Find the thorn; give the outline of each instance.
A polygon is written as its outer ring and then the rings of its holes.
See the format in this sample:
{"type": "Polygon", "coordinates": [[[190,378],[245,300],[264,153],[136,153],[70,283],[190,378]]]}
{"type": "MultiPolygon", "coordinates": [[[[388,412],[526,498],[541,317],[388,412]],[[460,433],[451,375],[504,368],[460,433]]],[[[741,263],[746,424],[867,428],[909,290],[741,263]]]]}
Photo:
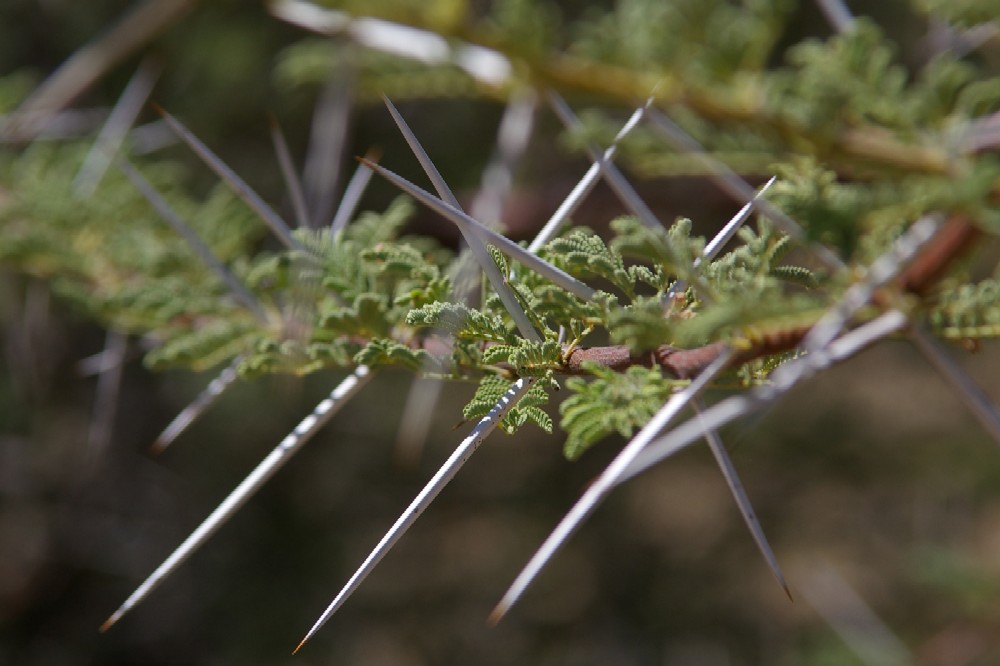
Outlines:
{"type": "Polygon", "coordinates": [[[510,607],[509,605],[503,602],[501,602],[496,605],[487,618],[487,623],[490,627],[495,628],[499,622],[503,619],[510,607]]]}
{"type": "Polygon", "coordinates": [[[98,629],[99,633],[106,633],[121,617],[125,613],[121,608],[114,613],[103,623],[102,623],[98,629]]]}
{"type": "Polygon", "coordinates": [[[292,236],[291,231],[279,215],[231,168],[227,165],[203,142],[189,130],[186,126],[156,103],[152,103],[154,110],[161,114],[164,120],[174,133],[247,205],[265,222],[272,232],[287,248],[304,252],[303,246],[292,236]]]}
{"type": "Polygon", "coordinates": [[[535,380],[531,378],[523,378],[515,382],[469,435],[463,440],[389,529],[333,600],[312,626],[303,643],[314,633],[319,630],[359,587],[371,572],[471,457],[509,411],[530,389],[535,380]]]}
{"type": "Polygon", "coordinates": [[[359,366],[349,375],[265,457],[213,511],[134,591],[102,627],[109,627],[121,617],[142,601],[194,553],[254,495],[267,480],[274,474],[368,382],[373,375],[366,366],[359,366]]]}
{"type": "Polygon", "coordinates": [[[491,230],[469,216],[395,173],[366,159],[360,158],[361,162],[427,207],[458,226],[464,226],[468,228],[484,242],[496,245],[500,251],[575,295],[584,300],[591,300],[596,291],[562,270],[539,258],[505,236],[491,230]]]}

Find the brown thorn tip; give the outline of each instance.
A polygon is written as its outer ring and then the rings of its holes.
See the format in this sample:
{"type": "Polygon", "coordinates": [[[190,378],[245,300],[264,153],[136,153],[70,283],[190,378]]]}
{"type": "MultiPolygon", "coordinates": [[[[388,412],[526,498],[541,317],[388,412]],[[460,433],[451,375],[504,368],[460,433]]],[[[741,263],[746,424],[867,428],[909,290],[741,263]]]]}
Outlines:
{"type": "Polygon", "coordinates": [[[160,115],[166,115],[167,113],[165,109],[156,101],[150,101],[149,103],[150,107],[160,115]]]}
{"type": "Polygon", "coordinates": [[[297,654],[307,641],[309,637],[307,635],[296,647],[293,651],[292,654],[293,655],[297,654]]]}
{"type": "Polygon", "coordinates": [[[121,616],[121,612],[117,611],[104,622],[98,629],[99,633],[104,633],[108,631],[117,621],[121,616]]]}
{"type": "Polygon", "coordinates": [[[491,612],[487,619],[488,626],[495,627],[503,619],[508,609],[505,605],[501,603],[496,606],[491,612]]]}
{"type": "Polygon", "coordinates": [[[148,450],[148,454],[154,456],[159,456],[167,447],[167,443],[163,441],[158,439],[151,445],[148,450]]]}
{"type": "Polygon", "coordinates": [[[791,603],[795,603],[795,600],[789,588],[786,584],[782,584],[782,586],[788,598],[791,603]]]}

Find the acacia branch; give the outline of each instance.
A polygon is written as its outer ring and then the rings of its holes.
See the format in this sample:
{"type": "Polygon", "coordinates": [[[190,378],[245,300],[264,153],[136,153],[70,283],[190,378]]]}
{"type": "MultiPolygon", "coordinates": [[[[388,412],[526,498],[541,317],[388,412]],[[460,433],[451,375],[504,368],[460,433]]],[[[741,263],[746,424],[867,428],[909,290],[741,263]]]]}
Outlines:
{"type": "MultiPolygon", "coordinates": [[[[569,353],[561,372],[570,375],[590,374],[584,367],[584,363],[591,363],[620,372],[637,365],[647,367],[658,366],[674,378],[689,379],[698,375],[729,347],[725,342],[715,342],[704,346],[690,349],[680,349],[663,344],[651,351],[634,353],[626,345],[578,348],[569,353]]],[[[979,229],[963,216],[955,215],[936,233],[934,242],[928,244],[894,281],[896,291],[924,297],[943,276],[952,262],[967,252],[981,236],[979,229]]],[[[752,346],[736,355],[729,366],[736,367],[751,360],[797,348],[812,327],[801,326],[767,334],[752,346]]],[[[885,305],[889,295],[884,293],[876,302],[885,305]]]]}

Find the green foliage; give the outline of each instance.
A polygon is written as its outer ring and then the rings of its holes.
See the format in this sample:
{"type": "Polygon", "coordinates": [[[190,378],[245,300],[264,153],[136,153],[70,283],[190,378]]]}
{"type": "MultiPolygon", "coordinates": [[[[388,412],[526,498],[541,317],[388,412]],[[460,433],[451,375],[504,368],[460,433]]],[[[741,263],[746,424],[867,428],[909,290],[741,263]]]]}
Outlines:
{"type": "Polygon", "coordinates": [[[555,265],[565,270],[576,277],[586,278],[595,276],[605,279],[631,298],[635,296],[634,279],[626,269],[621,255],[611,251],[598,236],[585,229],[576,229],[565,236],[551,241],[547,247],[547,254],[555,265]]]}
{"type": "Polygon", "coordinates": [[[431,367],[433,362],[431,356],[423,349],[413,349],[389,339],[376,339],[371,341],[353,357],[355,362],[373,368],[388,366],[398,366],[413,372],[425,371],[431,367]]]}
{"type": "Polygon", "coordinates": [[[968,27],[978,24],[994,21],[1000,13],[1000,1],[996,0],[916,0],[915,4],[924,11],[934,14],[947,22],[960,27],[968,27]]]}
{"type": "Polygon", "coordinates": [[[326,39],[305,39],[288,47],[279,55],[274,74],[275,81],[280,88],[291,93],[303,88],[325,85],[346,64],[353,68],[352,72],[358,83],[357,95],[361,100],[377,103],[384,94],[396,100],[427,98],[470,97],[478,93],[477,87],[472,77],[457,66],[449,64],[430,67],[395,55],[369,50],[359,50],[350,45],[345,47],[326,39]]]}
{"type": "MultiPolygon", "coordinates": [[[[811,324],[853,279],[785,262],[795,243],[763,221],[742,230],[733,249],[712,261],[700,261],[706,240],[692,236],[693,221],[681,217],[668,229],[650,229],[631,215],[612,220],[605,237],[579,227],[546,244],[541,257],[600,290],[589,302],[512,263],[492,245],[487,250],[541,338],[539,342],[522,339],[509,314],[468,254],[454,258],[430,239],[401,236],[414,204],[400,197],[380,213],[365,212],[336,235],[324,230],[296,230],[302,251],[262,251],[262,227],[224,187],[192,198],[181,168],[169,163],[142,164],[142,170],[260,303],[260,312],[249,309],[158,218],[121,175],[108,174],[98,195],[82,203],[69,194],[84,148],[37,145],[1,160],[0,262],[50,283],[54,291],[109,327],[146,336],[158,345],[146,358],[150,367],[206,367],[240,356],[243,376],[280,372],[299,374],[360,363],[483,380],[472,412],[482,414],[512,376],[546,377],[563,369],[572,350],[591,341],[611,341],[642,353],[666,344],[683,347],[725,341],[744,348],[811,324]]],[[[988,232],[1000,230],[993,192],[1000,179],[1000,160],[968,152],[966,130],[1000,107],[1000,82],[983,74],[984,63],[943,53],[909,70],[884,32],[862,16],[850,31],[776,50],[795,4],[787,0],[681,0],[669,3],[635,0],[561,13],[549,4],[512,0],[477,6],[458,0],[331,3],[346,15],[377,17],[436,32],[458,48],[464,42],[496,49],[514,65],[510,86],[544,84],[602,106],[583,114],[586,129],[563,139],[573,150],[593,141],[606,146],[618,128],[619,102],[633,103],[654,91],[657,105],[712,153],[738,170],[779,175],[768,200],[805,227],[808,240],[832,247],[853,266],[865,265],[884,252],[910,222],[931,210],[969,214],[988,232]]],[[[286,92],[324,84],[339,72],[353,81],[360,99],[510,94],[507,88],[486,90],[452,59],[429,65],[342,40],[308,37],[286,48],[277,59],[274,80],[286,92]]],[[[592,367],[593,387],[576,378],[566,417],[573,457],[605,432],[628,434],[672,385],[652,370],[630,370],[620,377],[592,367]],[[638,406],[603,415],[594,400],[634,395],[638,406]]],[[[954,279],[912,309],[926,313],[935,331],[949,337],[994,335],[999,322],[993,282],[970,284],[954,279]]],[[[705,173],[704,163],[673,151],[653,127],[641,126],[620,146],[624,161],[647,173],[705,173]]],[[[961,26],[992,17],[986,3],[917,1],[917,9],[961,26]]],[[[25,74],[0,78],[0,108],[25,91],[25,74]]],[[[739,368],[743,381],[760,381],[784,354],[739,368]]],[[[507,423],[545,420],[531,401],[507,423]]]]}
{"type": "MultiPolygon", "coordinates": [[[[549,396],[546,390],[559,388],[553,381],[547,377],[534,383],[517,404],[510,409],[499,425],[508,434],[514,434],[520,427],[529,422],[533,423],[546,432],[551,433],[553,425],[552,418],[539,407],[548,402],[549,396]]],[[[500,401],[510,388],[513,383],[494,375],[486,375],[480,383],[472,399],[463,409],[465,420],[477,420],[486,416],[500,401]]]]}
{"type": "Polygon", "coordinates": [[[412,326],[440,328],[461,339],[487,341],[514,344],[519,340],[516,335],[500,316],[486,314],[457,303],[437,302],[412,311],[406,316],[406,323],[412,326]]]}
{"type": "Polygon", "coordinates": [[[841,125],[855,125],[870,121],[894,127],[908,126],[911,119],[904,117],[905,108],[897,101],[903,97],[907,76],[902,66],[896,63],[894,49],[884,39],[879,29],[871,22],[860,18],[851,30],[825,42],[807,41],[789,50],[789,59],[794,68],[771,76],[767,99],[770,107],[806,127],[824,132],[834,131],[841,125]]]}
{"type": "Polygon", "coordinates": [[[942,286],[928,312],[928,321],[937,334],[951,338],[976,338],[1000,336],[1000,283],[995,279],[987,279],[975,284],[950,284],[942,286]]]}
{"type": "Polygon", "coordinates": [[[633,430],[644,425],[664,403],[679,382],[666,380],[657,369],[631,367],[622,374],[593,365],[586,368],[595,375],[589,382],[575,376],[566,381],[566,387],[573,394],[560,405],[560,427],[569,434],[563,448],[567,459],[576,459],[595,443],[610,434],[617,433],[624,437],[630,436],[633,430]]]}
{"type": "Polygon", "coordinates": [[[560,368],[562,364],[562,347],[554,340],[549,339],[542,342],[534,342],[529,340],[519,339],[516,344],[491,346],[483,352],[482,361],[487,364],[508,363],[519,376],[543,376],[560,368]]]}
{"type": "Polygon", "coordinates": [[[763,1],[735,4],[718,0],[686,0],[664,3],[653,0],[625,0],[615,3],[613,10],[602,15],[595,10],[589,20],[580,22],[575,28],[576,35],[570,51],[577,55],[639,71],[662,70],[674,72],[693,81],[725,79],[738,67],[758,68],[763,66],[780,33],[780,29],[792,3],[781,1],[763,1]]]}

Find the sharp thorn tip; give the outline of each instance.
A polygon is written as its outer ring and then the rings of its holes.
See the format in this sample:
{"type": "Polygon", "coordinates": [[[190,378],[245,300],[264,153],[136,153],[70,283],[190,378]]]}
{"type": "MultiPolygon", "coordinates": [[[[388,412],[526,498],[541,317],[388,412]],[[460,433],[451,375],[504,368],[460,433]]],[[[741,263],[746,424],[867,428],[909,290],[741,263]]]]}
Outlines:
{"type": "Polygon", "coordinates": [[[502,620],[509,608],[501,602],[492,610],[487,619],[487,624],[491,627],[496,627],[498,623],[502,620]]]}
{"type": "Polygon", "coordinates": [[[120,611],[115,613],[102,623],[98,629],[99,633],[105,633],[120,619],[121,615],[120,611]]]}

